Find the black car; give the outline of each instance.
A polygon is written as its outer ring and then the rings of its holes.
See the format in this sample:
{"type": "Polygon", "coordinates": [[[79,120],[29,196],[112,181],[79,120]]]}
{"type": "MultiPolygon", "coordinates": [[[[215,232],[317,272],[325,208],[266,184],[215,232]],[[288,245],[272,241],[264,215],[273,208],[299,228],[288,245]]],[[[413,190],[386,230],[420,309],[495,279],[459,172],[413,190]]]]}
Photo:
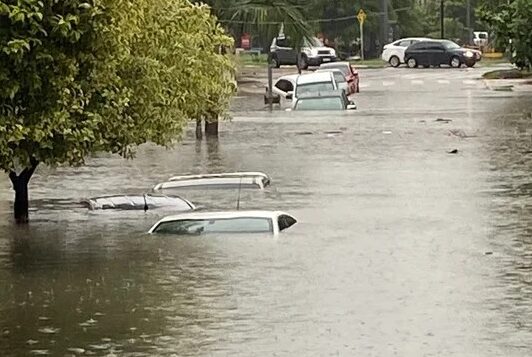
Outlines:
{"type": "Polygon", "coordinates": [[[426,40],[424,41],[420,41],[408,47],[405,51],[405,62],[410,68],[414,68],[420,65],[424,67],[446,65],[450,65],[451,67],[458,68],[463,64],[465,64],[469,67],[473,67],[476,62],[480,61],[481,56],[479,51],[460,47],[460,46],[452,41],[446,40],[426,40]]]}

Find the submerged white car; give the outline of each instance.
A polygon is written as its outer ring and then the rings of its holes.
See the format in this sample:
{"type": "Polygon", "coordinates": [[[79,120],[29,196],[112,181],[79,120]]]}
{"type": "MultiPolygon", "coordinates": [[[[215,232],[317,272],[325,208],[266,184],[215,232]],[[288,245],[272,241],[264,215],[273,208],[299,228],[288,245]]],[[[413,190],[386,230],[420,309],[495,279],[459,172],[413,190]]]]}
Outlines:
{"type": "Polygon", "coordinates": [[[172,176],[168,181],[157,184],[153,189],[155,191],[159,191],[167,189],[233,189],[237,188],[248,189],[257,189],[261,190],[270,185],[271,180],[269,176],[261,172],[234,172],[230,173],[207,174],[197,175],[172,176]]]}
{"type": "Polygon", "coordinates": [[[382,59],[387,62],[393,67],[397,67],[406,62],[404,58],[406,48],[413,44],[423,40],[431,40],[427,38],[417,37],[413,37],[411,38],[407,38],[401,39],[389,44],[385,45],[381,57],[382,59]]]}
{"type": "Polygon", "coordinates": [[[227,211],[225,212],[194,212],[169,216],[162,219],[152,226],[148,233],[153,234],[194,235],[212,234],[263,233],[276,235],[280,232],[294,225],[297,221],[294,217],[286,213],[279,211],[227,211]]]}

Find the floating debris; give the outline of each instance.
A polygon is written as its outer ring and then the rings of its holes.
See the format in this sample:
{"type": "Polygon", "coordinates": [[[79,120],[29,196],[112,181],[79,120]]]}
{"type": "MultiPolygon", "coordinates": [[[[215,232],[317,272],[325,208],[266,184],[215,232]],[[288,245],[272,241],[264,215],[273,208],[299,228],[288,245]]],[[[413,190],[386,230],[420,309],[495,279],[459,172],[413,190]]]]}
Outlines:
{"type": "Polygon", "coordinates": [[[382,131],[382,134],[388,135],[392,134],[392,131],[384,130],[386,131],[382,131]]]}
{"type": "Polygon", "coordinates": [[[32,350],[31,349],[30,354],[35,355],[48,355],[50,354],[49,350],[32,350]]]}
{"type": "Polygon", "coordinates": [[[487,255],[491,255],[494,253],[490,251],[488,251],[483,254],[487,255]]]}
{"type": "Polygon", "coordinates": [[[457,154],[458,153],[458,149],[453,149],[453,150],[446,152],[449,154],[457,154]]]}
{"type": "Polygon", "coordinates": [[[31,345],[33,345],[39,343],[39,341],[38,340],[34,340],[30,339],[26,341],[26,344],[31,345]]]}
{"type": "Polygon", "coordinates": [[[67,348],[67,351],[71,352],[75,354],[83,354],[85,353],[85,349],[81,348],[67,348]]]}
{"type": "Polygon", "coordinates": [[[447,123],[452,122],[452,119],[438,118],[434,121],[439,122],[447,123]]]}
{"type": "Polygon", "coordinates": [[[60,331],[60,328],[46,327],[39,329],[38,332],[46,334],[54,334],[60,331]]]}

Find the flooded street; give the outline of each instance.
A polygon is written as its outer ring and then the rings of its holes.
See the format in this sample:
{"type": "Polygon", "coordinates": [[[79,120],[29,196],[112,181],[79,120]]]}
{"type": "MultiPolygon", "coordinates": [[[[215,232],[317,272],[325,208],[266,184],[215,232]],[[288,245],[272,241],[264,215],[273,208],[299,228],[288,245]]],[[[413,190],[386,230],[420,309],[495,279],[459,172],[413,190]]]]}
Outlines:
{"type": "MultiPolygon", "coordinates": [[[[233,104],[233,121],[222,123],[219,141],[195,142],[192,125],[181,143],[171,150],[149,145],[142,146],[132,162],[107,154],[89,159],[82,168],[40,168],[30,183],[31,225],[17,228],[10,217],[13,194],[8,177],[0,174],[0,356],[52,355],[137,356],[530,356],[532,352],[532,111],[532,92],[516,89],[510,92],[495,91],[479,78],[483,69],[387,69],[361,70],[361,93],[355,99],[359,109],[353,112],[329,113],[265,112],[261,94],[240,93],[233,104]],[[127,212],[89,212],[78,204],[81,199],[104,194],[149,192],[155,184],[177,174],[236,171],[262,171],[272,176],[272,186],[264,191],[242,191],[241,209],[264,208],[288,211],[300,222],[276,238],[248,236],[196,238],[146,235],[148,228],[169,211],[127,212]]],[[[237,191],[181,193],[199,207],[236,208],[237,191]]]]}

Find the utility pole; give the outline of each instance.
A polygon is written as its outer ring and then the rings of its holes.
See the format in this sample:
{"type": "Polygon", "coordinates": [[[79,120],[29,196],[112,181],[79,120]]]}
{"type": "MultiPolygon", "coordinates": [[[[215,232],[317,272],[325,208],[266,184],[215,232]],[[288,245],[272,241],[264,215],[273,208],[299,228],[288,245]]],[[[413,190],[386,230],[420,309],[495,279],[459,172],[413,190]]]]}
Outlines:
{"type": "Polygon", "coordinates": [[[444,39],[444,33],[445,35],[444,28],[444,0],[440,0],[440,24],[441,34],[441,38],[444,39]]]}

